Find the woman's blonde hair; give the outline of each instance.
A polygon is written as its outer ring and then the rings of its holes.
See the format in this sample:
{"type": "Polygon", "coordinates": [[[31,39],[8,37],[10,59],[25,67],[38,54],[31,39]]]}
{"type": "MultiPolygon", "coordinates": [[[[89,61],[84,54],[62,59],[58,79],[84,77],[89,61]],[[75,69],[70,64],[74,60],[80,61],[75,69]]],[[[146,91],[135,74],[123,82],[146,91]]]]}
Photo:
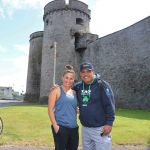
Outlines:
{"type": "Polygon", "coordinates": [[[68,64],[68,65],[65,66],[65,69],[63,73],[63,76],[68,73],[72,73],[74,76],[75,79],[75,72],[73,68],[73,66],[68,64]]]}

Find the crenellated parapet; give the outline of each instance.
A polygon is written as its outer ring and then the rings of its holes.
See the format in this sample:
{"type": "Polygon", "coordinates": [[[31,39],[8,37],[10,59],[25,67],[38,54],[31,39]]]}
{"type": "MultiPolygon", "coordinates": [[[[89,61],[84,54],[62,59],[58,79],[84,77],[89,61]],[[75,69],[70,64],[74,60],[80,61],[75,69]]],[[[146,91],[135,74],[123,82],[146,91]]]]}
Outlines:
{"type": "Polygon", "coordinates": [[[39,32],[35,32],[30,35],[30,41],[35,38],[42,37],[43,37],[43,31],[37,31],[39,32]]]}
{"type": "Polygon", "coordinates": [[[80,1],[74,0],[70,0],[68,5],[67,3],[66,5],[65,0],[56,0],[54,1],[53,1],[47,4],[44,8],[44,13],[43,20],[45,21],[46,16],[54,13],[55,12],[63,11],[67,11],[69,10],[82,13],[88,17],[89,19],[91,18],[90,15],[90,10],[88,9],[88,5],[80,1]]]}
{"type": "Polygon", "coordinates": [[[69,8],[79,10],[83,12],[89,16],[90,19],[90,13],[92,12],[88,9],[88,5],[80,1],[74,0],[70,0],[69,3],[69,8]]]}

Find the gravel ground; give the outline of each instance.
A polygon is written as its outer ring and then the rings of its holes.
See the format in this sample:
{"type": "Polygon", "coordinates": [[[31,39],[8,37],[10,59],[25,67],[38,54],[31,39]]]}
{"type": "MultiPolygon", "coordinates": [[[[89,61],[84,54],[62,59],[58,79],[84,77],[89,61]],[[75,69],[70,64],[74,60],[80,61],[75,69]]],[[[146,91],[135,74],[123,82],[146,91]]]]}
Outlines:
{"type": "MultiPolygon", "coordinates": [[[[42,146],[38,147],[32,146],[21,146],[7,145],[3,145],[5,146],[0,146],[0,150],[54,150],[54,148],[46,147],[42,146]]],[[[113,145],[113,146],[112,150],[150,150],[150,147],[145,146],[141,145],[113,145]]],[[[82,150],[82,149],[80,146],[78,150],[82,150]]]]}

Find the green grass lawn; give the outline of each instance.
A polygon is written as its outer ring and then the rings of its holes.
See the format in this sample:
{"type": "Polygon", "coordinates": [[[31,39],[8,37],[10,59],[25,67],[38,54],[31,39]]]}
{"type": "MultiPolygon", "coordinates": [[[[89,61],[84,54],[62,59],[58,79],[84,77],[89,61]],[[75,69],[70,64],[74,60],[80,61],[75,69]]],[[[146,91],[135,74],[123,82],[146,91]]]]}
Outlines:
{"type": "Polygon", "coordinates": [[[121,144],[141,144],[150,145],[150,111],[138,110],[120,109],[119,108],[116,112],[116,118],[113,129],[112,133],[113,137],[113,139],[114,143],[121,144]]]}
{"type": "MultiPolygon", "coordinates": [[[[53,140],[50,125],[50,123],[47,112],[47,106],[44,106],[32,105],[30,106],[14,106],[2,108],[0,108],[0,116],[2,117],[4,124],[4,128],[3,133],[0,137],[0,145],[5,144],[16,144],[21,145],[19,144],[41,145],[49,145],[47,146],[53,145],[53,140]]],[[[142,110],[117,109],[116,114],[116,118],[113,129],[112,133],[113,139],[113,144],[143,144],[150,145],[150,111],[142,110]]],[[[79,131],[81,136],[81,126],[79,122],[80,130],[79,131]]],[[[80,139],[80,145],[81,143],[81,137],[80,139]]]]}

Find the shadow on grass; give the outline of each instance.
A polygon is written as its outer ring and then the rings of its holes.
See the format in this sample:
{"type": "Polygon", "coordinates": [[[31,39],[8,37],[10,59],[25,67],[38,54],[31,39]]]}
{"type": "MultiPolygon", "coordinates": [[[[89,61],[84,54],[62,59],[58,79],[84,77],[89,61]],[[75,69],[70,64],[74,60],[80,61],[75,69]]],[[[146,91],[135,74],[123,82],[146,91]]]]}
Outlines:
{"type": "Polygon", "coordinates": [[[132,118],[146,120],[150,120],[150,110],[145,110],[131,109],[117,109],[116,112],[116,116],[120,116],[128,118],[132,118]]]}

